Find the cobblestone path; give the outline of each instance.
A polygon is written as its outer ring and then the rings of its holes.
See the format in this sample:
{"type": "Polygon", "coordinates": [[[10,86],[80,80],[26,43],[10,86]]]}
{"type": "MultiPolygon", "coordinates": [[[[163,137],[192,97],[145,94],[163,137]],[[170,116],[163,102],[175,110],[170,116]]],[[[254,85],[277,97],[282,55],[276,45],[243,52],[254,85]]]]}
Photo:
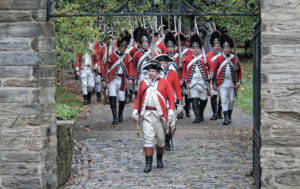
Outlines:
{"type": "Polygon", "coordinates": [[[76,142],[72,165],[73,172],[65,188],[168,188],[254,188],[254,178],[248,175],[252,168],[252,118],[236,108],[233,113],[233,123],[227,127],[222,125],[223,120],[210,121],[211,111],[209,102],[205,114],[205,121],[198,124],[191,124],[193,118],[185,118],[178,121],[176,134],[174,140],[174,151],[164,153],[164,169],[156,169],[156,156],[154,156],[153,169],[149,174],[142,173],[145,161],[143,153],[143,138],[136,136],[136,123],[129,119],[132,112],[132,108],[133,104],[126,105],[125,112],[126,122],[115,126],[111,126],[112,117],[110,112],[109,105],[104,105],[94,102],[95,103],[86,107],[76,128],[76,142]]]}

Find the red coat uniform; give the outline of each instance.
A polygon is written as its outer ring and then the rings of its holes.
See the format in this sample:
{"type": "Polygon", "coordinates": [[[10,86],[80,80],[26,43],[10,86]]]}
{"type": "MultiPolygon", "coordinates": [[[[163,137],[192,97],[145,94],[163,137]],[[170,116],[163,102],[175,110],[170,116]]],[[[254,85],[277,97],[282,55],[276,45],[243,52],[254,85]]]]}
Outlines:
{"type": "Polygon", "coordinates": [[[208,78],[208,74],[213,75],[214,71],[214,69],[211,61],[206,56],[207,62],[207,64],[205,64],[203,57],[202,55],[201,60],[202,61],[194,61],[192,64],[191,61],[195,58],[194,55],[191,55],[187,57],[185,61],[186,61],[186,67],[183,71],[184,73],[183,78],[185,78],[188,84],[190,82],[192,78],[194,73],[195,73],[196,65],[198,65],[200,70],[200,72],[206,74],[204,75],[204,79],[206,82],[208,78]]]}
{"type": "MultiPolygon", "coordinates": [[[[107,62],[108,66],[108,81],[109,83],[114,80],[114,78],[118,75],[124,79],[128,76],[128,72],[129,66],[132,60],[132,58],[130,55],[126,54],[124,54],[124,56],[123,61],[120,61],[117,63],[118,60],[123,57],[123,55],[119,55],[115,52],[113,52],[109,57],[107,62]],[[122,68],[122,74],[119,74],[119,69],[122,68]]],[[[105,77],[105,73],[103,72],[101,73],[103,79],[105,77]]],[[[124,83],[124,88],[125,86],[125,81],[124,83]]]]}
{"type": "MultiPolygon", "coordinates": [[[[82,62],[81,62],[83,55],[82,55],[78,57],[77,56],[75,63],[75,70],[77,71],[81,71],[82,67],[82,62]]],[[[94,58],[94,54],[92,52],[90,55],[92,63],[91,68],[93,68],[95,64],[94,58]]]]}
{"type": "MultiPolygon", "coordinates": [[[[216,82],[217,86],[219,86],[223,83],[225,75],[226,67],[225,60],[225,55],[220,55],[222,56],[218,56],[215,62],[214,69],[214,82],[216,82]]],[[[231,63],[229,65],[234,85],[239,81],[241,82],[242,80],[242,71],[239,59],[237,57],[237,66],[235,66],[235,56],[232,54],[230,54],[230,57],[228,57],[231,63]]]]}
{"type": "Polygon", "coordinates": [[[178,75],[174,70],[167,70],[167,71],[162,74],[164,74],[164,78],[168,78],[166,79],[168,80],[170,84],[172,89],[176,95],[178,101],[179,100],[183,100],[182,95],[181,88],[179,80],[178,75]]]}
{"type": "MultiPolygon", "coordinates": [[[[140,50],[136,52],[133,58],[133,60],[129,70],[129,75],[130,77],[134,77],[138,78],[139,72],[142,71],[138,69],[138,64],[140,60],[143,56],[143,51],[140,50]]],[[[147,61],[151,60],[151,49],[148,49],[147,52],[150,51],[149,54],[145,57],[149,60],[147,61]]],[[[160,54],[157,52],[155,52],[154,55],[154,57],[160,54]]]]}
{"type": "Polygon", "coordinates": [[[223,54],[219,53],[215,54],[212,50],[211,52],[209,52],[206,54],[207,58],[211,60],[211,61],[214,66],[215,61],[218,55],[219,56],[223,54]]]}
{"type": "Polygon", "coordinates": [[[161,40],[157,41],[156,46],[158,48],[159,54],[166,54],[167,52],[167,50],[163,40],[159,41],[161,40]]]}
{"type": "MultiPolygon", "coordinates": [[[[162,111],[162,115],[160,116],[167,118],[168,114],[173,113],[175,109],[175,100],[171,86],[167,80],[163,78],[160,78],[158,82],[157,89],[157,96],[162,111]],[[169,102],[169,112],[168,111],[167,106],[167,102],[169,102]]],[[[149,84],[150,83],[150,79],[146,79],[141,82],[140,86],[134,106],[134,110],[139,110],[140,116],[143,116],[144,113],[146,108],[145,99],[147,95],[147,89],[143,95],[143,92],[149,84]]]]}
{"type": "Polygon", "coordinates": [[[138,50],[138,48],[134,46],[132,46],[129,50],[128,48],[129,52],[129,55],[132,57],[134,57],[135,54],[138,50]]]}
{"type": "Polygon", "coordinates": [[[94,53],[95,51],[94,59],[96,67],[97,72],[100,73],[101,73],[103,69],[104,71],[104,60],[103,60],[105,53],[105,49],[104,45],[101,45],[97,42],[95,42],[94,47],[94,53]]]}
{"type": "Polygon", "coordinates": [[[185,78],[184,76],[187,64],[186,63],[186,58],[191,55],[193,54],[192,50],[191,50],[187,48],[185,48],[185,49],[182,53],[182,67],[181,78],[185,79],[183,78],[185,78]]]}

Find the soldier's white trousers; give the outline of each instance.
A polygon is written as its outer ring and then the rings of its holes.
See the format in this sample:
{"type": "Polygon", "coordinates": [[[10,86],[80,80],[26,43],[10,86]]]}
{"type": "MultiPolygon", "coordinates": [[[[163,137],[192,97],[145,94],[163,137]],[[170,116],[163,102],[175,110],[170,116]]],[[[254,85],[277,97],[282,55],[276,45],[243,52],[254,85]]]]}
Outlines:
{"type": "Polygon", "coordinates": [[[156,115],[152,112],[147,110],[146,111],[142,119],[142,124],[144,139],[144,147],[154,147],[156,142],[157,147],[158,146],[163,147],[165,146],[165,133],[162,121],[160,117],[161,116],[156,115]]]}
{"type": "Polygon", "coordinates": [[[233,109],[235,102],[235,96],[234,87],[235,86],[231,85],[222,84],[220,88],[220,94],[221,98],[222,106],[223,111],[233,110],[233,109]]]}
{"type": "Polygon", "coordinates": [[[97,92],[101,92],[101,78],[99,74],[96,74],[95,79],[95,91],[97,92]]]}
{"type": "Polygon", "coordinates": [[[109,96],[114,96],[118,97],[119,101],[125,101],[125,90],[123,91],[120,90],[121,85],[122,81],[120,77],[115,78],[113,81],[110,82],[109,87],[109,96]]]}
{"type": "Polygon", "coordinates": [[[205,100],[209,97],[208,96],[207,88],[206,88],[199,84],[197,84],[193,85],[190,89],[190,98],[200,98],[201,100],[205,100]]]}
{"type": "Polygon", "coordinates": [[[90,67],[84,67],[81,71],[80,73],[81,87],[83,95],[87,95],[88,92],[92,92],[93,91],[95,86],[95,82],[94,75],[90,67]]]}

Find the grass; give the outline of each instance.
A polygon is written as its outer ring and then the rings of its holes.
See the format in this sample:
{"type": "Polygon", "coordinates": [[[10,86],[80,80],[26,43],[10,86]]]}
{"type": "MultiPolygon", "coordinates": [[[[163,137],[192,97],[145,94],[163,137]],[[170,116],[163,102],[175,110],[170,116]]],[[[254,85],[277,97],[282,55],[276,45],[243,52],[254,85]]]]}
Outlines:
{"type": "Polygon", "coordinates": [[[81,100],[77,95],[66,89],[60,86],[57,86],[56,95],[55,100],[56,98],[57,108],[56,106],[57,115],[57,119],[63,120],[74,119],[76,120],[77,119],[80,112],[80,106],[82,105],[82,101],[81,100]]]}
{"type": "Polygon", "coordinates": [[[238,94],[236,104],[248,114],[252,115],[253,111],[253,63],[251,59],[243,59],[245,60],[241,60],[241,62],[243,77],[242,85],[240,87],[238,91],[238,94]]]}

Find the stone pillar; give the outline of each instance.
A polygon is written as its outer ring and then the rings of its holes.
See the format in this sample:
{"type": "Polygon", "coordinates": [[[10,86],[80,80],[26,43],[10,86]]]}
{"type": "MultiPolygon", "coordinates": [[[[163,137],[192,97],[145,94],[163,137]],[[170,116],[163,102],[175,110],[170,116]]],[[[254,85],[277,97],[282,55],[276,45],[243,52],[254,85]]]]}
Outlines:
{"type": "Polygon", "coordinates": [[[56,158],[57,154],[56,149],[57,144],[56,131],[56,105],[54,97],[56,88],[55,83],[55,32],[54,23],[47,19],[47,0],[1,0],[0,7],[0,188],[56,188],[57,184],[56,169],[56,158]]]}
{"type": "Polygon", "coordinates": [[[261,40],[262,48],[261,71],[262,84],[261,85],[261,128],[262,146],[261,148],[262,188],[299,188],[300,184],[300,79],[299,75],[300,69],[300,0],[262,0],[262,31],[261,40]]]}

